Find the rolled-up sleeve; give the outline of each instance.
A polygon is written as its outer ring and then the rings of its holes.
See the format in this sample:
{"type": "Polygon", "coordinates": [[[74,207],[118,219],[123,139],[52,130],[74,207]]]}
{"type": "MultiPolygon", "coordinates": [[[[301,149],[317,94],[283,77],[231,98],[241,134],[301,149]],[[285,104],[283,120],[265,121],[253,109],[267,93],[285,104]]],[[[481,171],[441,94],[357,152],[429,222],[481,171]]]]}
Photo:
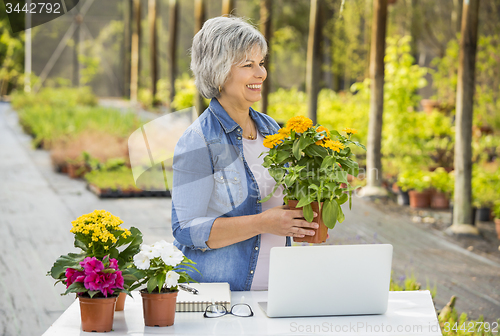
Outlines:
{"type": "Polygon", "coordinates": [[[202,134],[190,127],[183,135],[177,143],[174,153],[173,166],[172,213],[172,227],[173,235],[179,243],[193,249],[210,250],[205,241],[208,240],[213,223],[217,217],[213,217],[207,216],[208,208],[214,185],[213,171],[209,149],[202,134]]]}

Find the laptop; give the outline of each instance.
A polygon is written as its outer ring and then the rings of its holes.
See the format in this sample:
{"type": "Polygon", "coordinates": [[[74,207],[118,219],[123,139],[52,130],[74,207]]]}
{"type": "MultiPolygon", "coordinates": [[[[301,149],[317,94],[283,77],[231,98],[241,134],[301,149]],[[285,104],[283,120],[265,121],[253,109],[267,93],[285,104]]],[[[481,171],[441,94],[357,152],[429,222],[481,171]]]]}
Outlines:
{"type": "Polygon", "coordinates": [[[268,302],[259,302],[259,305],[269,317],[296,317],[348,315],[383,314],[387,311],[391,271],[393,246],[389,244],[364,244],[360,245],[310,246],[276,247],[271,248],[268,293],[268,302]]]}

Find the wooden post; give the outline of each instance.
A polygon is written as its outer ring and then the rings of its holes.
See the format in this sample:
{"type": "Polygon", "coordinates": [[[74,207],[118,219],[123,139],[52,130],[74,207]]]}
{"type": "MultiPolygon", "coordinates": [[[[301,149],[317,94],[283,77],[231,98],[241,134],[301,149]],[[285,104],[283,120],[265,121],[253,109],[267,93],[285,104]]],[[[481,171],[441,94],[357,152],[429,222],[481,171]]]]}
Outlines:
{"type": "Polygon", "coordinates": [[[272,34],[271,32],[272,4],[271,0],[260,0],[260,31],[264,36],[267,42],[268,52],[265,62],[267,70],[267,77],[262,86],[262,96],[261,105],[260,109],[262,113],[267,114],[268,106],[268,97],[270,92],[271,84],[271,75],[270,71],[271,55],[271,40],[272,34]]]}
{"type": "Polygon", "coordinates": [[[370,98],[369,124],[367,150],[367,170],[366,174],[367,180],[367,185],[363,190],[363,196],[383,196],[387,194],[387,191],[381,187],[382,183],[381,146],[383,117],[384,79],[384,62],[387,14],[387,0],[374,0],[371,43],[370,62],[371,93],[370,98]]]}
{"type": "Polygon", "coordinates": [[[150,49],[150,56],[151,78],[153,105],[156,101],[157,86],[158,76],[158,68],[157,45],[157,5],[156,0],[149,0],[148,5],[148,17],[149,27],[150,49]]]}
{"type": "Polygon", "coordinates": [[[131,69],[130,92],[130,98],[131,102],[136,103],[138,98],[139,74],[139,60],[140,46],[141,24],[141,5],[140,0],[133,0],[133,29],[131,45],[131,69]]]}
{"type": "Polygon", "coordinates": [[[227,15],[231,14],[236,15],[235,11],[233,11],[235,7],[234,6],[234,0],[223,0],[222,5],[222,15],[227,15]]]}
{"type": "Polygon", "coordinates": [[[123,50],[123,57],[122,62],[124,77],[123,83],[124,81],[122,96],[130,98],[130,86],[131,64],[131,41],[132,29],[131,25],[133,14],[133,0],[126,0],[124,8],[124,42],[122,46],[123,50]]]}
{"type": "MultiPolygon", "coordinates": [[[[194,10],[195,20],[194,34],[196,34],[202,27],[205,20],[205,0],[195,0],[195,6],[194,10]]],[[[203,97],[197,90],[195,97],[195,108],[198,115],[202,114],[206,107],[204,101],[203,97]]]]}
{"type": "Polygon", "coordinates": [[[472,164],[472,150],[471,146],[472,138],[473,104],[473,99],[475,84],[475,67],[478,33],[478,20],[479,0],[465,0],[463,6],[459,62],[457,87],[456,110],[455,160],[454,164],[455,168],[455,184],[453,218],[453,225],[448,229],[455,234],[466,234],[479,235],[478,229],[472,225],[472,190],[471,186],[472,164]]]}
{"type": "Polygon", "coordinates": [[[319,82],[321,75],[321,67],[322,59],[320,45],[322,37],[321,11],[323,7],[323,0],[311,0],[309,30],[307,55],[306,74],[306,88],[308,103],[308,112],[309,118],[313,121],[313,125],[317,123],[317,102],[319,91],[319,82]]]}
{"type": "Polygon", "coordinates": [[[171,87],[170,96],[170,103],[172,103],[174,99],[175,95],[175,88],[176,70],[177,64],[176,60],[177,48],[177,38],[178,16],[178,4],[177,0],[170,0],[169,5],[169,52],[168,52],[170,60],[170,89],[171,87]]]}

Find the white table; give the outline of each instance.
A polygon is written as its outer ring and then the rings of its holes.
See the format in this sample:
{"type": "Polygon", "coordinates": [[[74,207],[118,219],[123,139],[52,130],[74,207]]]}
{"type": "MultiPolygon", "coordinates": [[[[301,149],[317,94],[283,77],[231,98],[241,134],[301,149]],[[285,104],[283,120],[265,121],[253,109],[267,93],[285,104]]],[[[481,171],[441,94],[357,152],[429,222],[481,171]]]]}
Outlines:
{"type": "MultiPolygon", "coordinates": [[[[115,313],[112,335],[153,335],[157,334],[180,335],[309,335],[431,335],[442,336],[434,306],[429,291],[390,292],[387,313],[382,315],[340,316],[297,318],[268,318],[258,305],[258,302],[267,301],[267,292],[259,291],[252,292],[232,292],[232,303],[240,303],[243,295],[243,302],[248,303],[254,312],[254,316],[245,318],[228,315],[217,318],[204,318],[202,313],[176,313],[174,325],[169,327],[144,327],[142,308],[142,300],[138,292],[133,293],[134,299],[127,297],[124,311],[115,313]]],[[[42,336],[61,336],[88,335],[81,330],[79,303],[76,299],[70,306],[42,336]]]]}

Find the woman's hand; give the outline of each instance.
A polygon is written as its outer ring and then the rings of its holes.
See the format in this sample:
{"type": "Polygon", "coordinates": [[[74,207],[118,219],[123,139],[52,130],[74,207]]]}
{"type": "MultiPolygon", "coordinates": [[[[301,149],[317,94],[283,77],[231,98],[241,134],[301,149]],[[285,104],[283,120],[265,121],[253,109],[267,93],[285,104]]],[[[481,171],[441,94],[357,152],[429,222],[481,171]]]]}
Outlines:
{"type": "MultiPolygon", "coordinates": [[[[291,210],[287,204],[282,206],[274,207],[259,214],[258,224],[262,233],[269,233],[281,236],[288,236],[301,238],[306,235],[313,236],[316,232],[310,229],[316,229],[320,226],[314,222],[308,223],[303,217],[303,213],[302,209],[291,210]]],[[[314,212],[314,217],[316,217],[318,213],[314,212]]]]}

